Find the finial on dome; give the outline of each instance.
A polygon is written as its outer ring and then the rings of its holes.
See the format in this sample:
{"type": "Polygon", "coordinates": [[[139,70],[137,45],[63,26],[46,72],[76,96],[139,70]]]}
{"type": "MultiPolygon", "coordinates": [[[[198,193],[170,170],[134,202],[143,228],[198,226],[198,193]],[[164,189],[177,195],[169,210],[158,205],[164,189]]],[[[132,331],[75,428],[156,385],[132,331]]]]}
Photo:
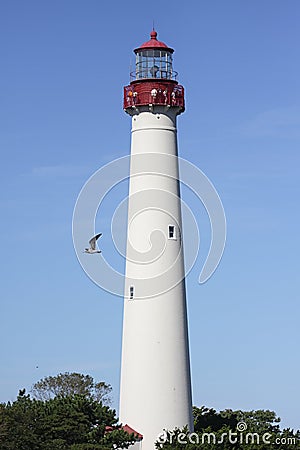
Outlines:
{"type": "Polygon", "coordinates": [[[136,53],[143,49],[166,49],[172,53],[173,53],[173,49],[169,48],[166,44],[162,42],[157,39],[157,34],[158,34],[154,28],[153,29],[150,34],[150,37],[151,39],[144,43],[139,47],[133,50],[136,53]]]}
{"type": "Polygon", "coordinates": [[[157,40],[157,33],[154,29],[154,27],[150,34],[151,39],[157,40]]]}

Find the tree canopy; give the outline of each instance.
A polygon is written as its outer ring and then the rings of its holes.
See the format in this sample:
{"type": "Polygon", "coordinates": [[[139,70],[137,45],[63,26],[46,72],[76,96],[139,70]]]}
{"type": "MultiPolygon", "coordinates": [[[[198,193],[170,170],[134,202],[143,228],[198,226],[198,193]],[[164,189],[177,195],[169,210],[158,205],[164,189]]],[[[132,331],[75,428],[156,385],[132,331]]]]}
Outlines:
{"type": "Polygon", "coordinates": [[[245,411],[228,409],[218,412],[212,408],[202,406],[201,408],[193,407],[194,425],[194,433],[189,433],[187,428],[171,430],[165,430],[160,439],[156,444],[156,449],[169,450],[212,450],[266,450],[270,449],[287,450],[300,450],[300,432],[289,429],[290,428],[281,430],[279,425],[280,421],[275,412],[267,410],[245,411]]]}
{"type": "Polygon", "coordinates": [[[112,390],[112,386],[102,381],[96,383],[92,376],[73,372],[72,373],[66,372],[64,373],[59,373],[58,375],[45,377],[34,384],[31,390],[33,397],[40,400],[48,400],[57,396],[61,396],[80,395],[91,398],[108,406],[111,402],[110,394],[112,390]]]}
{"type": "Polygon", "coordinates": [[[135,441],[134,436],[127,433],[118,425],[115,411],[88,396],[80,394],[60,395],[44,400],[31,399],[23,389],[13,403],[1,404],[0,409],[0,450],[109,450],[115,448],[126,448],[135,441]],[[112,431],[106,433],[106,427],[113,427],[112,431]]]}
{"type": "MultiPolygon", "coordinates": [[[[107,450],[128,448],[135,440],[134,435],[126,433],[118,423],[115,410],[111,409],[108,404],[111,386],[104,382],[96,383],[91,376],[67,372],[53,377],[49,376],[35,383],[32,389],[32,398],[23,388],[14,402],[0,404],[0,450],[107,450]]],[[[267,410],[245,411],[228,409],[218,412],[214,408],[193,407],[194,425],[194,432],[190,433],[185,429],[165,430],[155,447],[160,450],[267,450],[272,449],[285,450],[300,450],[300,432],[289,429],[280,430],[280,421],[275,412],[267,410]]]]}

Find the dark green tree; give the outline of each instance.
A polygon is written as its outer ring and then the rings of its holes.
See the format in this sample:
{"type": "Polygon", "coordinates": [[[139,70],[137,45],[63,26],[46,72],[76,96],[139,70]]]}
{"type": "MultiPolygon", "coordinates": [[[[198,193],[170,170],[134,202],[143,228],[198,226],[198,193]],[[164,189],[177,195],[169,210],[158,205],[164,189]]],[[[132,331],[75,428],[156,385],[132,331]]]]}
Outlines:
{"type": "Polygon", "coordinates": [[[0,450],[106,450],[116,448],[127,448],[134,441],[134,437],[123,430],[117,425],[117,420],[115,411],[92,398],[82,395],[57,396],[45,401],[33,399],[22,390],[15,402],[1,405],[0,412],[0,433],[1,438],[0,445],[0,450]],[[107,433],[105,427],[112,427],[114,431],[107,433]]]}
{"type": "Polygon", "coordinates": [[[300,450],[300,432],[289,429],[281,430],[279,426],[280,420],[273,411],[266,410],[248,411],[243,411],[239,410],[235,411],[229,409],[218,412],[211,408],[202,407],[200,408],[193,407],[195,433],[189,434],[187,429],[165,430],[165,438],[156,444],[156,449],[171,450],[214,450],[266,450],[270,449],[287,450],[300,450]]]}
{"type": "Polygon", "coordinates": [[[29,395],[25,395],[25,390],[20,391],[16,401],[12,403],[3,404],[1,407],[1,428],[4,430],[1,434],[1,450],[12,450],[16,449],[29,450],[40,450],[40,445],[39,436],[34,428],[34,424],[38,422],[40,415],[39,404],[36,402],[33,403],[29,395]]]}
{"type": "Polygon", "coordinates": [[[193,406],[194,427],[195,431],[201,431],[209,428],[214,431],[219,431],[222,427],[227,426],[232,429],[235,429],[238,422],[238,417],[237,413],[229,409],[222,411],[219,413],[214,409],[203,406],[199,408],[193,406]]]}

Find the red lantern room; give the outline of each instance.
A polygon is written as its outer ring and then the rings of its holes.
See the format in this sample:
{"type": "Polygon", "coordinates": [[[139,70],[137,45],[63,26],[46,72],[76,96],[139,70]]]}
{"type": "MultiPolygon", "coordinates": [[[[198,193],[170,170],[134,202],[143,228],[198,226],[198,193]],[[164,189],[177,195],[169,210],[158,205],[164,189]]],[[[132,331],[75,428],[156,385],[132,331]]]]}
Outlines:
{"type": "Polygon", "coordinates": [[[171,107],[176,107],[179,114],[184,111],[184,88],[176,82],[177,72],[173,71],[172,58],[174,50],[170,48],[164,43],[157,40],[157,33],[154,29],[150,34],[151,39],[134,50],[136,57],[135,71],[130,74],[131,78],[130,85],[124,87],[124,110],[130,114],[134,114],[138,107],[147,106],[151,109],[156,105],[171,107]]]}

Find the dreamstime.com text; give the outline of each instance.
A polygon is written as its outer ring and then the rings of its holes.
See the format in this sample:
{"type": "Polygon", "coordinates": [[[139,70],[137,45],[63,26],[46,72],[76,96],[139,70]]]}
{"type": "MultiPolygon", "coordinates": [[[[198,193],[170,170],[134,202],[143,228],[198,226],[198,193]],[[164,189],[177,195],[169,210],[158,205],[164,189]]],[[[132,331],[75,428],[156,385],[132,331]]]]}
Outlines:
{"type": "Polygon", "coordinates": [[[181,432],[179,433],[175,433],[163,431],[159,436],[157,442],[161,444],[167,442],[171,444],[176,443],[183,445],[188,444],[202,445],[207,444],[221,444],[227,442],[231,444],[252,444],[261,445],[265,444],[288,445],[296,445],[299,440],[295,437],[280,437],[268,432],[261,434],[253,432],[246,432],[247,428],[247,424],[244,422],[239,422],[237,425],[237,432],[231,431],[222,433],[221,436],[217,435],[213,432],[208,433],[206,432],[199,434],[194,432],[188,433],[181,432]]]}

